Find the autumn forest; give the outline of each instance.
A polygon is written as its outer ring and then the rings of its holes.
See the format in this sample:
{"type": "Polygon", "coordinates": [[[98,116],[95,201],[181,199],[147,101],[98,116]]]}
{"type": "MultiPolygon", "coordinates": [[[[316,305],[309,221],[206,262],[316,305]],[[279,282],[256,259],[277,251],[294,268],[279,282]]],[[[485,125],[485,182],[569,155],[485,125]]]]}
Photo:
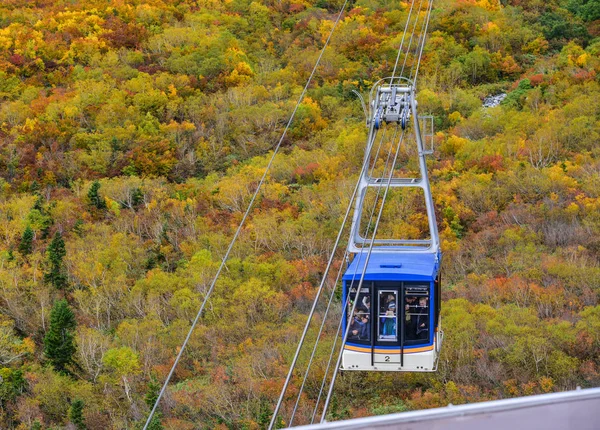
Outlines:
{"type": "MultiPolygon", "coordinates": [[[[0,14],[0,429],[141,429],[254,192],[343,2],[334,0],[2,0],[0,14]]],[[[442,325],[446,335],[438,372],[400,374],[355,372],[339,377],[328,419],[342,419],[596,386],[600,386],[600,0],[435,0],[419,76],[419,112],[435,117],[434,154],[427,160],[444,255],[442,325]],[[500,95],[499,103],[484,107],[484,99],[500,95]]],[[[352,90],[366,95],[376,81],[390,74],[411,1],[355,0],[346,9],[263,186],[152,424],[152,429],[262,429],[268,424],[361,167],[367,133],[361,105],[352,90]]],[[[295,423],[309,423],[337,325],[332,321],[306,385],[295,423]]],[[[408,199],[390,206],[398,229],[417,232],[423,224],[421,205],[408,199]]],[[[290,399],[298,391],[300,372],[289,392],[290,399]]],[[[341,317],[341,297],[336,297],[337,316],[341,317]]]]}

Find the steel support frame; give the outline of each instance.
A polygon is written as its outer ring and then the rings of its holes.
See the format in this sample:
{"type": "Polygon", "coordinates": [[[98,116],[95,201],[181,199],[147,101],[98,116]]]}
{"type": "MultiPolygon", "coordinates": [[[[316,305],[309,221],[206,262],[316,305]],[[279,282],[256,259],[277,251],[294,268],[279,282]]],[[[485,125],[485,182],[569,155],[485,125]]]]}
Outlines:
{"type": "Polygon", "coordinates": [[[370,95],[370,106],[369,136],[364,161],[366,163],[371,154],[378,131],[374,117],[382,110],[379,105],[381,101],[381,94],[409,94],[410,114],[413,120],[413,130],[418,151],[420,178],[394,178],[390,181],[386,178],[371,177],[367,169],[363,170],[360,178],[352,222],[350,241],[348,248],[350,253],[360,253],[371,241],[360,235],[360,222],[367,190],[388,185],[392,188],[419,188],[423,190],[427,214],[430,238],[426,240],[394,239],[375,239],[372,252],[425,253],[433,253],[438,255],[440,244],[434,206],[428,176],[426,161],[426,155],[431,152],[425,149],[420,127],[414,83],[403,78],[387,78],[379,81],[373,88],[370,95]],[[388,86],[384,85],[389,80],[388,86]]]}

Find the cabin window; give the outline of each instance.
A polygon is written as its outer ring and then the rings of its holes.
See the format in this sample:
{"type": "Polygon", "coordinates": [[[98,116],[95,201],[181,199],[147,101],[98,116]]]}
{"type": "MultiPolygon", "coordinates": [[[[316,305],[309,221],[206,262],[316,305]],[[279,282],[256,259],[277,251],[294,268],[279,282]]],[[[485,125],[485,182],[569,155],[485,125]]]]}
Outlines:
{"type": "Polygon", "coordinates": [[[404,316],[405,320],[404,326],[405,332],[405,340],[409,343],[421,343],[429,339],[430,323],[429,314],[430,316],[430,301],[426,288],[416,287],[407,287],[405,291],[405,301],[404,308],[405,312],[404,316]]]}
{"type": "Polygon", "coordinates": [[[371,303],[370,288],[361,288],[361,291],[358,297],[358,302],[354,311],[354,315],[350,315],[352,311],[354,298],[356,294],[356,289],[353,287],[350,291],[350,299],[348,302],[347,316],[350,323],[350,328],[348,334],[348,339],[351,340],[365,341],[370,342],[371,338],[371,303]]]}
{"type": "Polygon", "coordinates": [[[397,291],[391,290],[380,290],[378,296],[378,340],[385,342],[397,342],[398,336],[397,330],[398,328],[397,311],[398,295],[397,291]]]}

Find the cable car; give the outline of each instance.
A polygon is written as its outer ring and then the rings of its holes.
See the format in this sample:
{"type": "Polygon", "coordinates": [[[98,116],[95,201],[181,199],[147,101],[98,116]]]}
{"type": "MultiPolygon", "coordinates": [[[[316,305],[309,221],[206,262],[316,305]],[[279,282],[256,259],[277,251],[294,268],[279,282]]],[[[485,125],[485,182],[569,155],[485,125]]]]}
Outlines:
{"type": "Polygon", "coordinates": [[[386,127],[401,127],[403,136],[409,134],[414,137],[420,177],[409,178],[390,173],[377,173],[374,169],[364,168],[358,186],[348,250],[352,258],[342,278],[342,297],[346,307],[343,320],[343,333],[347,333],[341,363],[341,370],[394,371],[413,371],[430,372],[436,370],[443,337],[440,315],[440,272],[442,258],[434,209],[427,172],[425,157],[433,151],[424,143],[433,136],[431,117],[418,117],[413,83],[405,78],[388,78],[377,82],[371,91],[369,102],[369,136],[366,149],[364,167],[377,165],[374,144],[383,140],[378,137],[386,127]],[[367,195],[378,192],[378,197],[384,189],[416,189],[423,197],[429,233],[426,239],[384,238],[376,236],[370,237],[364,223],[367,195]],[[407,127],[407,120],[412,117],[412,127],[407,127]]]}

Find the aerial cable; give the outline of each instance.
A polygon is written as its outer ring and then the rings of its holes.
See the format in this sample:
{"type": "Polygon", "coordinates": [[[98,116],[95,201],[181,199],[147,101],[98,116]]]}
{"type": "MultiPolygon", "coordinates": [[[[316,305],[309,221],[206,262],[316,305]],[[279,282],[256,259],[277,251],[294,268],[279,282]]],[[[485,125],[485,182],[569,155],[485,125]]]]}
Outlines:
{"type": "Polygon", "coordinates": [[[405,38],[412,13],[415,1],[416,0],[412,0],[411,5],[408,16],[403,33],[403,34],[397,56],[392,74],[392,80],[395,75],[397,67],[399,62],[400,56],[403,51],[403,47],[405,38]]]}
{"type": "MultiPolygon", "coordinates": [[[[361,277],[349,318],[352,318],[356,309],[358,299],[378,229],[394,170],[400,150],[400,146],[404,137],[404,131],[398,143],[398,145],[392,168],[389,175],[388,181],[377,219],[361,277]]],[[[419,35],[411,68],[410,75],[411,79],[415,70],[415,80],[418,73],[426,38],[426,34],[430,20],[433,0],[430,0],[426,9],[426,13],[420,28],[419,35]]],[[[328,407],[330,402],[347,337],[350,329],[350,320],[342,339],[342,343],[336,365],[334,368],[331,382],[321,418],[321,423],[325,420],[328,407]]],[[[402,67],[401,76],[403,75],[408,56],[412,50],[412,40],[416,31],[422,7],[423,1],[421,0],[419,6],[419,11],[414,21],[413,28],[402,67]]],[[[337,334],[322,382],[318,398],[314,408],[311,423],[314,422],[315,416],[318,410],[320,399],[329,370],[337,339],[337,334]]],[[[391,81],[393,80],[404,41],[404,36],[399,50],[391,81]]],[[[410,18],[414,4],[414,0],[405,27],[405,33],[410,21],[410,18]]],[[[342,318],[340,320],[337,332],[340,333],[342,318]]],[[[378,195],[373,206],[373,211],[377,205],[378,195]]],[[[347,305],[344,305],[343,315],[345,314],[347,305]]],[[[364,247],[358,258],[362,258],[364,247]]],[[[370,226],[373,213],[372,211],[369,223],[370,226]]],[[[348,301],[352,300],[349,294],[348,301]]],[[[359,265],[358,263],[355,272],[359,265]]]]}
{"type": "MultiPolygon", "coordinates": [[[[405,132],[403,130],[397,145],[396,151],[390,172],[388,178],[383,198],[371,238],[360,280],[356,290],[353,306],[349,316],[352,317],[356,309],[358,299],[372,252],[376,236],[383,211],[393,175],[394,168],[400,151],[400,147],[404,137],[405,132]]],[[[342,338],[342,342],[335,367],[334,366],[332,377],[320,421],[322,424],[325,420],[328,407],[330,402],[341,361],[342,356],[350,329],[350,324],[348,324],[342,338]]],[[[361,249],[361,252],[358,257],[359,261],[356,268],[360,265],[360,260],[365,249],[361,249]]]]}
{"type": "Polygon", "coordinates": [[[400,76],[403,76],[408,57],[410,54],[412,43],[418,22],[419,22],[419,16],[422,8],[423,0],[420,0],[418,12],[417,13],[415,19],[408,46],[407,51],[405,56],[400,74],[400,76]]]}
{"type": "MultiPolygon", "coordinates": [[[[337,343],[338,337],[341,337],[342,321],[344,319],[340,318],[337,329],[335,335],[334,342],[332,346],[328,361],[323,377],[320,389],[315,405],[311,419],[311,424],[313,424],[317,413],[321,398],[329,371],[334,354],[337,343]]],[[[344,305],[344,309],[348,303],[347,301],[344,305]]]]}
{"type": "MultiPolygon", "coordinates": [[[[324,319],[321,325],[321,329],[319,330],[319,334],[315,340],[315,344],[304,375],[302,385],[301,383],[300,391],[298,392],[295,404],[291,417],[289,426],[291,426],[301,397],[310,368],[312,364],[317,346],[319,342],[319,335],[321,334],[329,308],[328,304],[327,310],[324,316],[324,319]]],[[[396,60],[394,68],[393,74],[394,75],[398,65],[400,56],[403,51],[404,42],[406,37],[408,27],[410,24],[410,20],[413,10],[415,1],[413,0],[411,6],[407,20],[405,26],[401,43],[396,60]]],[[[419,10],[415,18],[409,44],[407,48],[402,69],[402,74],[406,63],[407,57],[410,54],[412,46],[412,40],[414,36],[417,26],[419,19],[419,15],[421,11],[423,3],[423,0],[420,0],[419,6],[419,10]]],[[[371,224],[375,209],[379,200],[379,196],[381,191],[381,187],[378,187],[377,193],[370,216],[369,223],[369,227],[371,224]]],[[[337,339],[334,342],[334,346],[331,351],[330,360],[327,367],[327,371],[325,373],[323,383],[321,387],[321,391],[319,394],[319,399],[321,395],[325,380],[327,376],[328,371],[330,364],[331,358],[333,355],[334,350],[337,339]]],[[[393,149],[392,145],[388,154],[388,158],[385,165],[386,166],[385,170],[387,170],[387,166],[389,162],[389,157],[393,149]]],[[[315,414],[317,410],[319,401],[318,399],[313,412],[313,416],[312,420],[314,420],[315,414]]],[[[290,368],[290,372],[288,376],[291,375],[295,366],[295,359],[290,368]]],[[[377,156],[374,159],[373,168],[374,170],[377,160],[377,156]]],[[[307,328],[311,321],[312,314],[307,322],[307,328]]],[[[394,163],[390,172],[391,177],[393,174],[394,163]]],[[[319,299],[319,294],[315,299],[315,306],[319,299]]],[[[287,383],[282,392],[282,397],[287,387],[287,383]]],[[[377,153],[378,154],[381,147],[381,141],[378,148],[377,153]]],[[[385,203],[385,196],[381,208],[382,210],[385,203]]],[[[396,160],[399,151],[399,147],[397,148],[396,160]]],[[[331,255],[335,254],[335,247],[331,255]]],[[[302,339],[300,344],[303,344],[304,339],[302,339]]],[[[298,354],[300,350],[301,345],[299,345],[298,354]]],[[[395,139],[395,135],[392,140],[393,142],[395,139]]],[[[355,199],[353,194],[352,201],[355,199]]],[[[326,271],[324,277],[328,274],[326,271]]],[[[356,307],[356,301],[353,306],[356,307]]],[[[417,44],[417,52],[419,48],[417,44]]],[[[344,313],[346,307],[344,305],[344,313]]],[[[362,279],[360,280],[361,284],[362,284],[362,279]]],[[[399,144],[401,144],[402,138],[399,144]]],[[[361,253],[365,251],[361,251],[361,253]]],[[[383,141],[383,135],[382,138],[383,141]]],[[[387,195],[387,189],[386,192],[387,195]]],[[[343,230],[343,224],[342,227],[343,230]]]]}
{"type": "MultiPolygon", "coordinates": [[[[418,53],[422,54],[424,44],[425,34],[426,33],[432,6],[432,1],[429,1],[426,10],[427,11],[420,28],[418,40],[415,48],[415,52],[410,74],[412,76],[418,53]]],[[[314,348],[307,367],[300,390],[297,397],[290,421],[290,426],[292,425],[293,421],[310,368],[312,364],[314,355],[319,341],[319,337],[322,331],[329,309],[329,303],[320,330],[315,342],[314,348]]],[[[412,42],[419,23],[421,10],[422,12],[423,1],[421,0],[419,4],[419,8],[413,24],[413,29],[411,33],[409,44],[406,50],[406,54],[404,58],[401,74],[403,74],[407,62],[407,58],[410,54],[412,50],[412,42]]],[[[322,392],[328,374],[332,356],[337,342],[337,337],[336,337],[322,382],[318,398],[314,408],[311,423],[313,422],[319,405],[322,392]]],[[[396,70],[402,50],[408,25],[410,24],[410,19],[414,5],[414,1],[412,2],[407,20],[400,48],[399,49],[393,73],[394,75],[396,70]]],[[[379,200],[379,194],[382,188],[378,186],[378,191],[373,205],[368,224],[371,225],[373,214],[379,200]]],[[[397,151],[396,160],[399,153],[402,140],[401,138],[397,151]]],[[[378,157],[377,154],[374,159],[374,163],[373,167],[374,169],[378,157]]],[[[385,198],[379,211],[383,210],[383,206],[385,203],[385,198]]],[[[354,300],[353,313],[355,308],[357,299],[354,300]]],[[[393,170],[394,166],[392,166],[392,170],[390,172],[390,178],[393,174],[393,170]]],[[[337,331],[339,333],[341,326],[341,320],[337,331]]],[[[357,292],[357,298],[360,291],[360,286],[357,292]]],[[[386,162],[386,169],[390,158],[386,162]]],[[[377,225],[379,224],[380,215],[378,218],[377,225]]],[[[420,55],[419,57],[418,63],[420,63],[420,55]]],[[[346,306],[344,306],[344,311],[345,313],[346,306]]],[[[385,193],[387,196],[387,187],[385,193]]],[[[352,312],[349,317],[352,318],[352,312]]],[[[362,249],[361,254],[365,251],[362,249]]],[[[349,296],[347,300],[351,300],[349,296]]],[[[390,154],[392,149],[390,147],[390,154]]],[[[375,238],[375,232],[373,238],[375,238]]],[[[377,153],[378,155],[379,147],[377,153]]]]}
{"type": "MultiPolygon", "coordinates": [[[[342,271],[343,265],[340,265],[340,268],[336,277],[323,318],[309,361],[303,377],[303,381],[299,390],[293,411],[290,418],[289,427],[292,427],[293,422],[309,372],[319,343],[320,337],[323,331],[334,295],[342,271]]],[[[382,146],[385,135],[386,129],[384,129],[381,136],[374,159],[376,161],[382,146]]],[[[346,250],[342,259],[343,262],[348,254],[348,250],[346,250]]],[[[371,176],[375,168],[375,162],[371,168],[371,176]]],[[[336,253],[337,246],[332,249],[332,255],[336,253]]],[[[324,280],[329,272],[326,271],[323,276],[324,280]]],[[[345,219],[344,222],[340,230],[343,230],[345,223],[345,219]]],[[[386,163],[386,167],[389,162],[389,154],[386,163]]],[[[319,297],[315,297],[315,301],[318,301],[319,297]]],[[[333,350],[330,356],[330,361],[333,354],[333,350]]],[[[350,204],[352,204],[354,199],[351,199],[350,204]]],[[[364,161],[368,163],[368,157],[364,161]]],[[[371,217],[372,219],[373,212],[371,212],[371,217]]],[[[362,168],[361,173],[365,170],[362,168]]],[[[377,202],[378,195],[376,199],[377,202]]],[[[369,223],[370,226],[371,219],[369,223]]],[[[339,327],[337,331],[339,332],[339,327]]]]}
{"type": "MultiPolygon", "coordinates": [[[[352,316],[355,311],[360,291],[372,252],[377,232],[383,211],[384,204],[381,204],[369,246],[361,276],[350,315],[352,316]]],[[[341,347],[333,373],[320,422],[323,423],[326,417],[326,413],[330,402],[341,361],[347,338],[350,328],[350,324],[348,324],[342,339],[341,347]]],[[[391,170],[387,182],[383,198],[383,203],[385,203],[392,179],[394,167],[396,164],[400,150],[400,146],[404,138],[404,129],[399,140],[391,170]]],[[[362,250],[360,255],[362,257],[362,250]]]]}
{"type": "MultiPolygon", "coordinates": [[[[338,339],[337,334],[341,332],[341,328],[342,322],[347,306],[351,299],[350,294],[349,294],[346,301],[343,305],[343,309],[342,318],[340,318],[336,332],[336,336],[333,343],[329,357],[327,366],[323,376],[322,382],[311,420],[311,424],[313,423],[317,412],[321,397],[326,381],[334,354],[338,339]]],[[[382,187],[378,187],[377,194],[371,210],[370,216],[367,225],[367,231],[371,225],[373,217],[379,198],[380,191],[382,187]]],[[[391,154],[393,149],[393,145],[388,152],[382,177],[384,177],[388,168],[391,154]]],[[[359,264],[357,264],[352,277],[351,284],[355,282],[359,264]]],[[[391,142],[395,141],[398,130],[398,126],[396,126],[394,135],[392,136],[391,142]]],[[[357,258],[362,258],[363,248],[361,252],[357,258]]],[[[393,174],[393,165],[389,175],[393,174]]],[[[356,303],[358,295],[356,295],[354,303],[356,303]]],[[[386,128],[384,128],[383,135],[385,135],[386,128]]],[[[375,166],[375,162],[371,174],[372,175],[375,166]]],[[[350,316],[352,317],[354,310],[354,308],[350,316]]],[[[359,295],[360,288],[357,291],[359,295]]],[[[386,202],[383,200],[382,205],[386,202]]],[[[377,151],[376,159],[379,151],[377,151]]]]}
{"type": "MultiPolygon", "coordinates": [[[[333,262],[335,256],[335,252],[339,246],[344,228],[350,214],[355,197],[357,193],[359,182],[357,182],[350,200],[335,242],[325,271],[311,308],[303,331],[285,381],[283,386],[275,409],[272,416],[270,424],[268,428],[270,430],[273,428],[286,391],[291,380],[294,369],[302,347],[307,335],[309,328],[311,322],[317,306],[319,298],[323,290],[326,279],[326,275],[329,271],[333,262]]],[[[368,162],[366,158],[361,169],[361,174],[368,162]]]]}
{"type": "MultiPolygon", "coordinates": [[[[415,50],[414,57],[416,59],[418,55],[422,42],[423,38],[423,34],[421,32],[419,35],[419,39],[415,50]]],[[[416,64],[416,60],[413,60],[412,64],[411,65],[411,69],[409,75],[409,79],[412,79],[416,64]]]]}
{"type": "Polygon", "coordinates": [[[430,20],[433,2],[433,0],[429,0],[429,7],[426,19],[426,22],[425,27],[423,33],[423,40],[421,44],[419,55],[414,78],[415,85],[416,87],[416,81],[418,74],[422,56],[424,47],[425,45],[428,27],[430,20]]]}
{"type": "MultiPolygon", "coordinates": [[[[274,426],[286,390],[291,379],[293,368],[296,362],[301,348],[307,333],[312,317],[314,314],[318,300],[315,300],[312,307],[295,356],[294,357],[291,369],[287,376],[284,386],[273,414],[268,429],[271,430],[274,426]]],[[[318,64],[341,18],[349,0],[345,0],[340,10],[321,52],[301,97],[303,96],[306,91],[318,64]]],[[[332,252],[332,255],[328,262],[325,273],[327,273],[329,270],[333,261],[334,254],[332,252]]],[[[317,299],[319,297],[323,290],[325,279],[324,279],[319,288],[316,295],[317,299]]],[[[335,250],[341,238],[342,230],[341,228],[334,247],[335,250]]],[[[347,219],[351,206],[349,205],[345,218],[347,219]]],[[[294,110],[294,114],[299,106],[299,102],[294,110]]],[[[280,144],[283,139],[283,135],[282,137],[280,144]]],[[[357,188],[356,188],[354,193],[356,193],[357,188]]]]}
{"type": "MultiPolygon", "coordinates": [[[[423,0],[420,0],[418,8],[416,12],[413,24],[411,33],[408,41],[408,45],[406,48],[406,52],[403,59],[403,62],[399,76],[403,77],[405,67],[407,63],[411,50],[412,42],[416,28],[417,23],[418,23],[422,6],[423,0]]],[[[407,25],[409,25],[409,20],[407,20],[407,25]]],[[[393,81],[394,76],[392,76],[393,81]]]]}
{"type": "MultiPolygon", "coordinates": [[[[323,331],[331,305],[335,296],[335,294],[337,283],[341,275],[343,267],[343,262],[339,267],[338,273],[332,287],[326,309],[323,316],[322,320],[314,345],[301,386],[299,390],[295,404],[290,419],[288,427],[292,427],[294,418],[299,405],[302,393],[308,378],[309,371],[313,361],[319,342],[320,337],[323,331]]],[[[342,263],[348,254],[347,250],[342,259],[342,263]]]]}
{"type": "MultiPolygon", "coordinates": [[[[216,273],[206,294],[199,310],[191,326],[160,391],[144,426],[143,430],[147,429],[165,392],[184,351],[211,295],[218,279],[227,261],[235,243],[246,221],[264,183],[270,169],[288,131],[300,105],[311,83],[320,62],[326,49],[346,7],[348,0],[345,1],[329,34],[323,46],[307,81],[299,97],[292,113],[267,165],[255,191],[241,220],[216,273]]],[[[272,428],[273,420],[272,420],[270,428],[272,428]]]]}

